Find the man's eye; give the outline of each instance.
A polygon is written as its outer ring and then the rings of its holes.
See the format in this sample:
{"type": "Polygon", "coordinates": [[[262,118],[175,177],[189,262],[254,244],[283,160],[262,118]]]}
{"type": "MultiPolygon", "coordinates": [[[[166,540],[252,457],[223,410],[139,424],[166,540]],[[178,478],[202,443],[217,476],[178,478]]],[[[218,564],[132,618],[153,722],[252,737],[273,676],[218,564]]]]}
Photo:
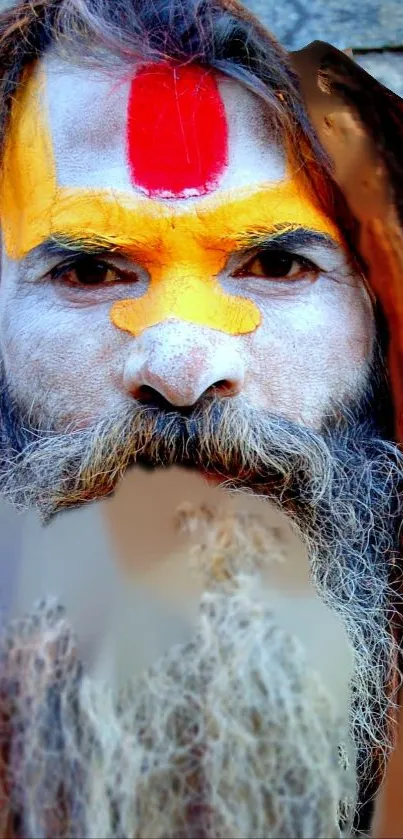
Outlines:
{"type": "Polygon", "coordinates": [[[72,263],[58,266],[51,272],[52,279],[59,280],[71,285],[93,286],[104,285],[125,280],[123,273],[103,262],[90,258],[76,261],[73,265],[72,263]]]}
{"type": "Polygon", "coordinates": [[[267,249],[260,252],[245,264],[236,274],[243,277],[250,276],[273,279],[299,279],[308,274],[318,273],[318,269],[313,263],[306,259],[286,251],[280,250],[267,249]]]}

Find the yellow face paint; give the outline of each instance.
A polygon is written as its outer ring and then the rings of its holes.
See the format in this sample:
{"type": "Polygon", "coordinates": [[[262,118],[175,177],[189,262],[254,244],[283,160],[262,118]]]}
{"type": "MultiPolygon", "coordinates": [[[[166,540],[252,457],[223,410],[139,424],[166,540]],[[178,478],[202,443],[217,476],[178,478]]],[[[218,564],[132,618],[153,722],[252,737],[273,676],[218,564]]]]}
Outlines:
{"type": "Polygon", "coordinates": [[[73,240],[82,237],[104,239],[142,263],[151,276],[148,290],[142,297],[118,302],[111,309],[111,319],[116,326],[134,335],[169,318],[176,318],[235,335],[251,332],[260,324],[259,308],[251,300],[224,292],[218,278],[229,256],[238,245],[240,234],[259,230],[268,234],[279,226],[302,227],[326,233],[340,241],[338,230],[316,204],[302,180],[293,178],[251,190],[227,190],[218,196],[198,198],[197,206],[188,204],[178,211],[166,202],[109,190],[71,189],[58,186],[51,137],[44,115],[45,89],[43,74],[31,71],[14,104],[10,129],[6,144],[2,177],[2,228],[6,252],[12,259],[21,259],[47,239],[62,236],[73,240]]]}

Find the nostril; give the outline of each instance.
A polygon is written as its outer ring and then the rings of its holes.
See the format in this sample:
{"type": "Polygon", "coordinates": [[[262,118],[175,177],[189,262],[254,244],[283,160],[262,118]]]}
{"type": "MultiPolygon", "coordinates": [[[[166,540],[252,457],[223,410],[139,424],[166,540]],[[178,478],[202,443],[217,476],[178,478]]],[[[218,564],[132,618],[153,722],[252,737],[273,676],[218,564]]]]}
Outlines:
{"type": "Polygon", "coordinates": [[[146,385],[141,385],[132,393],[133,397],[139,402],[143,404],[149,404],[161,408],[173,410],[173,405],[153,387],[146,385]]]}
{"type": "MultiPolygon", "coordinates": [[[[168,399],[158,390],[149,385],[144,384],[137,387],[132,393],[133,398],[141,404],[154,407],[166,412],[170,412],[174,411],[186,414],[191,412],[194,408],[195,404],[193,401],[191,405],[177,405],[173,400],[172,402],[168,399]]],[[[217,380],[217,381],[203,392],[199,398],[227,397],[236,395],[240,390],[236,382],[225,379],[217,380]]]]}
{"type": "Polygon", "coordinates": [[[221,379],[216,382],[207,389],[203,395],[216,396],[231,396],[235,395],[239,392],[239,388],[236,382],[229,380],[225,379],[221,379]]]}
{"type": "Polygon", "coordinates": [[[150,386],[146,385],[142,385],[132,392],[132,396],[140,403],[157,409],[162,412],[169,413],[175,412],[176,414],[189,415],[194,408],[194,405],[188,406],[179,406],[171,402],[158,391],[150,386]]]}

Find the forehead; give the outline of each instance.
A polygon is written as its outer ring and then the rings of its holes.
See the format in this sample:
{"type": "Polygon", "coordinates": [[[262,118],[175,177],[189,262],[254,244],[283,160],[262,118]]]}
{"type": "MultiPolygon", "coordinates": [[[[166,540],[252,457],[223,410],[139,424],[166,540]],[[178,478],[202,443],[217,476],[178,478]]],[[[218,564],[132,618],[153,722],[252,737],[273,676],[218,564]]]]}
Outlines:
{"type": "Polygon", "coordinates": [[[172,70],[173,64],[141,65],[128,75],[72,66],[49,55],[30,70],[14,103],[4,153],[2,177],[2,231],[5,250],[11,258],[20,259],[46,241],[58,238],[104,242],[115,247],[156,249],[158,243],[175,238],[175,246],[204,241],[218,246],[225,241],[228,252],[253,232],[271,233],[280,226],[290,228],[303,227],[339,237],[336,228],[304,177],[304,171],[291,165],[273,132],[262,102],[239,84],[192,64],[172,70]]]}
{"type": "Polygon", "coordinates": [[[58,182],[61,187],[105,189],[110,187],[135,193],[137,197],[193,198],[216,190],[257,185],[282,180],[285,176],[285,159],[282,147],[274,137],[267,108],[261,100],[239,83],[221,74],[193,66],[175,68],[167,64],[134,66],[130,71],[105,71],[71,65],[53,54],[43,60],[41,69],[45,69],[44,106],[51,135],[58,182]]]}

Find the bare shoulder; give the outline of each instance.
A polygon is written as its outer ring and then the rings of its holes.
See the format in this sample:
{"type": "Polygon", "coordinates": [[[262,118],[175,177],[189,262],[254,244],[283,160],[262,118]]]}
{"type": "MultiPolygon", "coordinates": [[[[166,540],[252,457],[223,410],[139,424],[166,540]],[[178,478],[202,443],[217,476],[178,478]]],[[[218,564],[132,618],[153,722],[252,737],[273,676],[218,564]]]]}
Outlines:
{"type": "MultiPolygon", "coordinates": [[[[2,630],[0,641],[0,839],[15,839],[27,836],[48,834],[51,826],[51,835],[59,835],[56,812],[60,809],[60,788],[50,791],[50,778],[55,778],[54,770],[58,760],[63,762],[63,740],[60,716],[60,698],[70,684],[72,701],[79,676],[79,668],[74,637],[61,606],[55,601],[44,601],[37,606],[30,615],[13,621],[2,630]],[[46,832],[38,822],[45,808],[48,812],[46,832]],[[43,797],[44,807],[32,806],[34,794],[43,797]],[[54,799],[55,824],[50,825],[49,820],[53,822],[53,809],[46,797],[54,799]]],[[[60,764],[56,774],[62,782],[60,764]]]]}

